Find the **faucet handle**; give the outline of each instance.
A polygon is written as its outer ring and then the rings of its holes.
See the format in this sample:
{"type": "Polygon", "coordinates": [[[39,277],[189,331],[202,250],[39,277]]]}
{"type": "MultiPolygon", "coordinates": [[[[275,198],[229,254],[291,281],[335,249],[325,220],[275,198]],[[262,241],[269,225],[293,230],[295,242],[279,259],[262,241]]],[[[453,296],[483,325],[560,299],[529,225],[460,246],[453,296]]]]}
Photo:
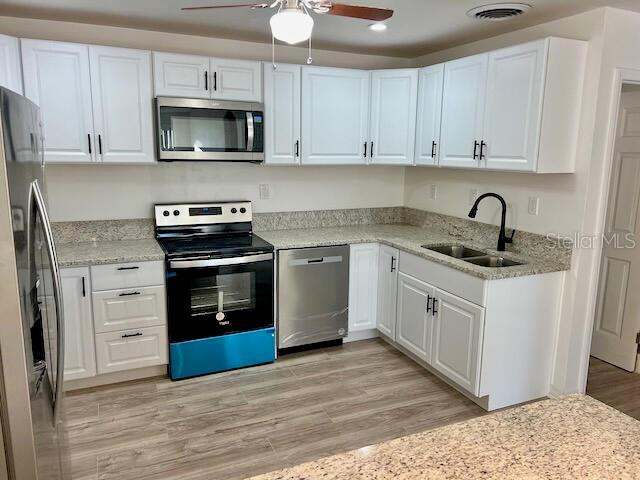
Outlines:
{"type": "Polygon", "coordinates": [[[516,232],[516,229],[513,229],[510,236],[505,236],[505,242],[508,243],[513,243],[513,239],[516,232]]]}

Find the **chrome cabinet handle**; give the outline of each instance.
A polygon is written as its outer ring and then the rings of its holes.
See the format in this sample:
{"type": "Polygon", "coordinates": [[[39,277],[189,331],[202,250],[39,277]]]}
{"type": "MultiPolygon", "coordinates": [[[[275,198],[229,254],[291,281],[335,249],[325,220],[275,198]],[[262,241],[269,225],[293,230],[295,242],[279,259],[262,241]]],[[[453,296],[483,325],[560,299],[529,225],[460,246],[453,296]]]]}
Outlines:
{"type": "MultiPolygon", "coordinates": [[[[29,211],[39,214],[44,232],[46,247],[50,262],[50,267],[52,272],[54,304],[55,308],[57,324],[57,332],[56,337],[57,341],[56,374],[56,380],[53,403],[54,423],[58,421],[62,404],[64,373],[64,308],[62,302],[63,298],[60,272],[53,234],[45,202],[37,179],[31,183],[30,190],[30,207],[29,211]]],[[[35,234],[34,228],[35,224],[35,216],[33,216],[33,224],[29,224],[29,253],[33,249],[35,234]]]]}

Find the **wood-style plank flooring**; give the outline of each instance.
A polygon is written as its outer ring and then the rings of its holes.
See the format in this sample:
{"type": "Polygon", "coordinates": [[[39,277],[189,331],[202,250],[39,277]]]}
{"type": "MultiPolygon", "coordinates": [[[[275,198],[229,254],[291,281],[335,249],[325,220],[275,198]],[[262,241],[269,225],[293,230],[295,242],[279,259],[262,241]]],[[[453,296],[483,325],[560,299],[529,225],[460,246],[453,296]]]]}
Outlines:
{"type": "Polygon", "coordinates": [[[70,393],[66,402],[68,439],[71,450],[74,479],[169,480],[239,479],[377,443],[483,414],[482,409],[381,340],[368,340],[283,357],[273,364],[176,382],[159,378],[70,393]]]}
{"type": "Polygon", "coordinates": [[[630,416],[640,420],[640,374],[628,372],[591,356],[590,360],[587,387],[587,394],[616,409],[630,416]]]}

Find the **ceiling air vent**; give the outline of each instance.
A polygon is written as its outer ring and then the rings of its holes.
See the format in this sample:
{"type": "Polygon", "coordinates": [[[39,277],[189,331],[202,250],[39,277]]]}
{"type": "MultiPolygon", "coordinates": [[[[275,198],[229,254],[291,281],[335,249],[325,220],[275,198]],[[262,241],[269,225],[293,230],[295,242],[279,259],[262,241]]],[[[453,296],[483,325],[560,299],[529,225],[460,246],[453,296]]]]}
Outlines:
{"type": "Polygon", "coordinates": [[[529,5],[520,3],[497,3],[477,7],[472,9],[467,12],[468,16],[479,20],[496,21],[506,20],[523,14],[533,7],[529,5]]]}

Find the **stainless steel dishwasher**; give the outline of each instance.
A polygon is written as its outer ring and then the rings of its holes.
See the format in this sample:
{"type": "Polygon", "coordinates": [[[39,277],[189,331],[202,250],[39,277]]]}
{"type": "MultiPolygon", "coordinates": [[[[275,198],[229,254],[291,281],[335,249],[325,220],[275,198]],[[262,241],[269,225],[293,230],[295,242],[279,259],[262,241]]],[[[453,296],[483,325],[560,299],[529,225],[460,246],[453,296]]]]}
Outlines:
{"type": "Polygon", "coordinates": [[[340,339],[348,335],[349,250],[349,246],[337,246],[284,250],[279,251],[278,270],[278,348],[281,349],[340,339]]]}

